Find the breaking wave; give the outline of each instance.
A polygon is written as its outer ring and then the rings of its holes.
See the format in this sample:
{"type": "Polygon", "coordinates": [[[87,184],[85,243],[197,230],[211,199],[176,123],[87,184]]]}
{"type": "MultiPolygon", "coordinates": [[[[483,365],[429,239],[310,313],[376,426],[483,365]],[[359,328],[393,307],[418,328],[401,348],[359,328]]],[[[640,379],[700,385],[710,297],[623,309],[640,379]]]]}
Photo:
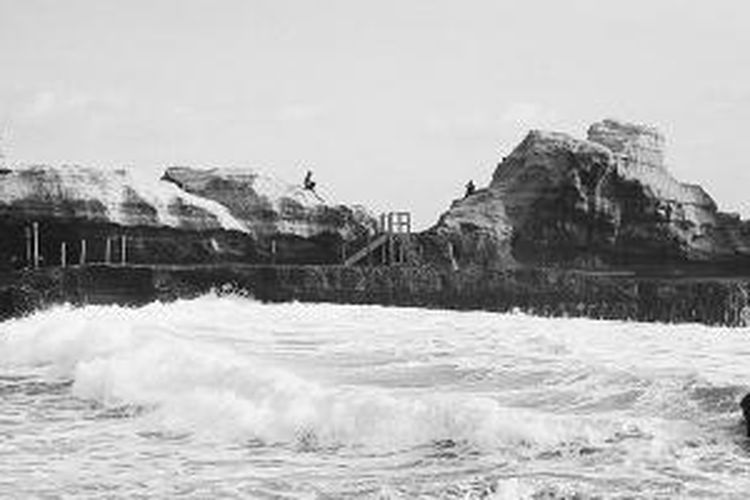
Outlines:
{"type": "Polygon", "coordinates": [[[163,326],[151,325],[143,316],[158,317],[161,306],[153,306],[142,311],[110,307],[80,309],[60,308],[10,324],[0,346],[3,364],[42,368],[47,377],[70,381],[73,396],[95,402],[105,408],[146,407],[147,423],[166,433],[194,433],[275,444],[292,444],[308,448],[320,448],[362,445],[391,448],[411,447],[427,443],[467,443],[479,447],[553,446],[562,443],[591,444],[618,436],[642,434],[632,421],[607,425],[591,420],[557,418],[531,411],[504,407],[492,398],[458,394],[413,395],[360,386],[331,386],[302,378],[287,368],[200,340],[185,338],[163,326]]]}
{"type": "MultiPolygon", "coordinates": [[[[693,355],[694,365],[682,364],[696,345],[705,342],[692,331],[658,325],[672,336],[669,356],[645,325],[589,321],[557,320],[508,315],[391,309],[374,307],[290,304],[264,305],[245,298],[208,296],[193,300],[133,309],[117,307],[59,307],[0,325],[0,395],[64,394],[91,406],[94,420],[127,420],[136,434],[149,439],[194,439],[318,453],[385,455],[430,449],[427,457],[494,456],[514,465],[528,463],[572,474],[590,459],[616,470],[627,463],[656,482],[674,470],[704,478],[714,469],[701,462],[706,456],[734,456],[740,439],[738,401],[746,391],[739,366],[735,373],[705,352],[693,355]],[[633,358],[633,339],[650,339],[646,349],[633,358]]],[[[547,492],[549,498],[567,497],[559,480],[524,479],[512,476],[486,479],[487,498],[522,498],[547,492]]],[[[717,350],[722,357],[731,351],[726,346],[717,350]]]]}

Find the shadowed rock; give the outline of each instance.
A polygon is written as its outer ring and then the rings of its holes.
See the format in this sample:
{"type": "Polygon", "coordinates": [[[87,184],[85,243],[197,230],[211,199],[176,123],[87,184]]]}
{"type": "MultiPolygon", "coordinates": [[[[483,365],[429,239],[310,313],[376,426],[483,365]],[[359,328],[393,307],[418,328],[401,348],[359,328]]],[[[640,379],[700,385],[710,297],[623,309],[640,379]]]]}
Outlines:
{"type": "Polygon", "coordinates": [[[750,437],[750,393],[743,397],[740,403],[740,406],[742,410],[746,426],[746,432],[748,437],[750,437]]]}

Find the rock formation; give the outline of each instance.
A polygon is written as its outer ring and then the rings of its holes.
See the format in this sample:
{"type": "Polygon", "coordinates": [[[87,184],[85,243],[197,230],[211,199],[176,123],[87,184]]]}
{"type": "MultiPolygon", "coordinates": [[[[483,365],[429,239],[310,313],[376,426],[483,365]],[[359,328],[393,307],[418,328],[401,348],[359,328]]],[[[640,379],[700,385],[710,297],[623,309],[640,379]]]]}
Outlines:
{"type": "Polygon", "coordinates": [[[374,222],[364,209],[327,205],[313,193],[253,171],[202,170],[187,168],[169,168],[161,179],[156,176],[125,170],[108,171],[76,166],[27,166],[7,170],[0,174],[0,229],[4,237],[0,243],[0,268],[17,267],[30,263],[30,223],[37,222],[41,232],[40,251],[42,263],[61,263],[64,252],[67,262],[117,262],[123,259],[123,236],[126,241],[125,260],[136,263],[201,263],[221,261],[260,262],[295,262],[322,263],[339,261],[342,242],[367,234],[368,226],[374,222]]]}
{"type": "Polygon", "coordinates": [[[249,170],[231,169],[216,169],[204,170],[186,167],[169,167],[161,178],[176,185],[185,192],[220,203],[249,230],[261,238],[282,234],[308,238],[327,233],[336,234],[345,239],[357,238],[373,220],[364,208],[356,206],[351,208],[344,205],[329,205],[318,194],[299,185],[288,184],[269,175],[249,170]]]}
{"type": "MultiPolygon", "coordinates": [[[[606,119],[589,127],[587,140],[555,132],[532,131],[496,168],[489,185],[455,201],[434,227],[414,239],[421,244],[420,261],[458,266],[472,264],[487,268],[539,266],[599,268],[677,265],[696,263],[750,264],[750,223],[720,212],[712,198],[699,186],[681,183],[674,179],[664,164],[665,138],[654,128],[606,119]]],[[[78,261],[125,261],[139,263],[207,263],[222,262],[324,264],[341,263],[343,251],[366,247],[376,223],[364,208],[327,203],[313,191],[252,170],[169,167],[160,178],[126,170],[106,171],[74,166],[57,167],[33,166],[0,171],[0,268],[27,266],[30,260],[30,224],[36,221],[42,234],[40,252],[43,262],[78,261]]]]}
{"type": "Polygon", "coordinates": [[[488,187],[454,203],[429,232],[434,239],[451,241],[464,261],[504,267],[527,264],[597,267],[616,265],[656,265],[692,262],[714,262],[744,259],[750,256],[750,241],[746,226],[737,217],[719,212],[713,199],[699,186],[681,183],[673,178],[664,165],[664,137],[654,128],[608,120],[590,126],[587,140],[580,140],[563,133],[532,131],[497,167],[488,187]]]}
{"type": "Polygon", "coordinates": [[[56,168],[48,166],[36,165],[6,171],[0,178],[0,212],[3,216],[33,219],[54,219],[62,221],[83,221],[114,224],[127,227],[164,227],[199,231],[220,229],[244,232],[249,232],[245,225],[233,217],[226,207],[216,202],[188,193],[169,183],[161,182],[151,176],[123,169],[110,171],[71,165],[56,168]]]}

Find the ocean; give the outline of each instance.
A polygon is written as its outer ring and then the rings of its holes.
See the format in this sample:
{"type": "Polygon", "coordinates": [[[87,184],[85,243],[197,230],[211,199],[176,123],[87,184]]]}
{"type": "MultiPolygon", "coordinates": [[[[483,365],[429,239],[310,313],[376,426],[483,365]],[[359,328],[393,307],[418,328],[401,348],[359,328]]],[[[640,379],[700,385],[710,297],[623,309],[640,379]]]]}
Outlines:
{"type": "Polygon", "coordinates": [[[737,401],[750,389],[750,331],[689,324],[675,325],[371,306],[291,303],[264,304],[245,297],[209,295],[200,298],[134,308],[112,306],[58,307],[0,324],[0,498],[87,498],[430,499],[747,498],[750,491],[750,451],[737,401]]]}

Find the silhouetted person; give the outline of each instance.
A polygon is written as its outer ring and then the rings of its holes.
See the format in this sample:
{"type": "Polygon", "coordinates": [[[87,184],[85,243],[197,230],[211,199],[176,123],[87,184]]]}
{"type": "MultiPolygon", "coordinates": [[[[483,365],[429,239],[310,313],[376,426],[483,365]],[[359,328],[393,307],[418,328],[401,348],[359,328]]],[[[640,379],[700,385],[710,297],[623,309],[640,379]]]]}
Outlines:
{"type": "Polygon", "coordinates": [[[476,189],[472,179],[466,185],[466,190],[465,197],[471,196],[475,191],[476,189]]]}
{"type": "Polygon", "coordinates": [[[747,436],[750,437],[750,393],[745,395],[741,401],[740,404],[745,422],[747,436]]]}
{"type": "Polygon", "coordinates": [[[304,179],[304,183],[303,185],[305,190],[307,190],[314,191],[316,184],[312,179],[312,172],[308,170],[304,179]]]}

